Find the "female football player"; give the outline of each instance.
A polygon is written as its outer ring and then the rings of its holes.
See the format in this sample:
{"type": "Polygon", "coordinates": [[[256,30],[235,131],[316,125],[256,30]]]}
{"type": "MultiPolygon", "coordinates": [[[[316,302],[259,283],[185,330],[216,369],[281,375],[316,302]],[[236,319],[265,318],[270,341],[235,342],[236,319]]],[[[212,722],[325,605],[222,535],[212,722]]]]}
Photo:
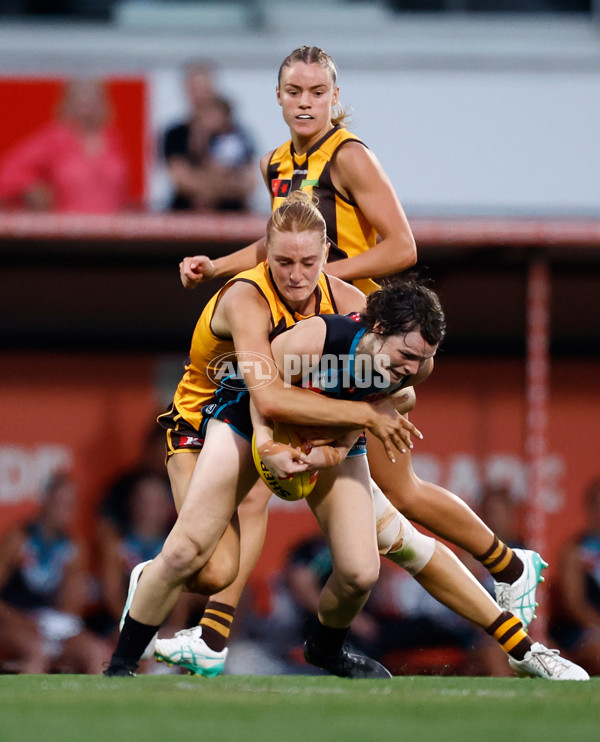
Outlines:
{"type": "MultiPolygon", "coordinates": [[[[219,396],[218,363],[229,353],[234,353],[241,373],[239,395],[249,392],[255,405],[265,417],[308,424],[352,425],[369,429],[382,438],[389,451],[409,449],[410,434],[421,435],[386,399],[375,403],[319,399],[308,391],[285,386],[272,366],[271,383],[265,384],[265,362],[272,361],[270,341],[274,335],[304,317],[320,313],[348,312],[361,306],[365,298],[357,288],[322,273],[327,254],[325,222],[307,194],[299,192],[273,213],[267,227],[268,253],[266,262],[235,277],[209,302],[198,321],[192,340],[189,363],[175,394],[173,408],[159,419],[167,431],[168,471],[179,516],[159,556],[147,565],[136,590],[141,571],[134,572],[131,597],[116,653],[117,665],[126,669],[141,656],[187,582],[193,577],[191,588],[211,593],[232,581],[239,569],[237,508],[257,478],[250,447],[251,426],[249,404],[241,405],[219,396]]],[[[250,529],[251,554],[259,555],[265,533],[250,529]]],[[[374,577],[367,558],[364,569],[374,577]]],[[[346,610],[340,595],[340,611],[346,610]]],[[[369,543],[374,544],[374,529],[369,543]]]]}

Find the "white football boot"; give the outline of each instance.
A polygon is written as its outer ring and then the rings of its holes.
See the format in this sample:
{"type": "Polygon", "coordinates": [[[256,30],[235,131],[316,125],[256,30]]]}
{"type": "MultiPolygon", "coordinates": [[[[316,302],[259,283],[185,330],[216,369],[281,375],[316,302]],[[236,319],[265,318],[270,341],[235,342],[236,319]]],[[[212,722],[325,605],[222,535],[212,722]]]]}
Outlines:
{"type": "Polygon", "coordinates": [[[541,573],[548,565],[537,552],[529,550],[513,549],[513,553],[522,561],[524,567],[522,575],[512,584],[498,582],[494,584],[496,601],[502,610],[511,612],[522,622],[525,630],[534,619],[537,605],[536,598],[536,591],[538,583],[546,581],[541,573]]]}
{"type": "Polygon", "coordinates": [[[549,649],[537,641],[526,654],[523,660],[519,661],[509,656],[508,661],[511,668],[521,677],[538,677],[551,680],[565,680],[582,681],[589,680],[589,675],[583,668],[560,656],[559,650],[549,649]]]}
{"type": "Polygon", "coordinates": [[[173,638],[163,638],[156,641],[154,652],[155,659],[160,662],[165,661],[169,666],[176,665],[188,670],[190,674],[211,677],[215,676],[223,672],[228,650],[227,648],[218,652],[210,649],[202,638],[202,626],[196,626],[191,628],[178,631],[173,638]]]}

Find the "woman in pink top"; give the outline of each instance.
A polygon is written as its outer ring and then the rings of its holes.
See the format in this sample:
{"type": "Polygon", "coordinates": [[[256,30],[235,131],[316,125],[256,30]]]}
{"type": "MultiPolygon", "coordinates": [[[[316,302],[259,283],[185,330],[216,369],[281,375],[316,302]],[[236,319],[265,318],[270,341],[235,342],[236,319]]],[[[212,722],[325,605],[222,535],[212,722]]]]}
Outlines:
{"type": "Polygon", "coordinates": [[[128,179],[127,164],[114,128],[108,124],[108,104],[103,86],[96,80],[76,80],[67,86],[59,118],[43,128],[9,152],[0,164],[0,201],[12,206],[65,213],[109,214],[122,210],[126,205],[128,197],[128,179]]]}

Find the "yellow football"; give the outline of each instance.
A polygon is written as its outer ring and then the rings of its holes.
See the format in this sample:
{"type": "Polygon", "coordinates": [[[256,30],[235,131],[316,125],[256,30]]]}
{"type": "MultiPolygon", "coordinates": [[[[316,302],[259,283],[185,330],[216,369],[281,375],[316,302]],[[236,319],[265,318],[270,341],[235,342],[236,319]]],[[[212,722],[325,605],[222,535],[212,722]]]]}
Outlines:
{"type": "MultiPolygon", "coordinates": [[[[273,474],[262,461],[258,452],[254,434],[252,444],[252,452],[255,465],[261,478],[273,493],[282,499],[289,501],[297,501],[305,498],[312,492],[318,477],[318,471],[309,471],[299,472],[287,478],[282,479],[273,474]]],[[[300,436],[293,426],[283,423],[275,423],[273,434],[274,441],[290,445],[295,448],[299,447],[306,452],[310,451],[310,443],[300,436]]]]}

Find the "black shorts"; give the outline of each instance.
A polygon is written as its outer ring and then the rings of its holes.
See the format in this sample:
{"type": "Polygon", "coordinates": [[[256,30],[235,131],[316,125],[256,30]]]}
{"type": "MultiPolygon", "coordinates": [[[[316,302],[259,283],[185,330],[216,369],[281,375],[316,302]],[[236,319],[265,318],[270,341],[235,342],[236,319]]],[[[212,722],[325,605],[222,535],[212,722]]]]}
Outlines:
{"type": "Polygon", "coordinates": [[[204,436],[182,417],[173,404],[168,411],[158,416],[157,421],[160,426],[166,431],[166,455],[167,459],[173,454],[179,451],[194,451],[198,452],[202,449],[204,442],[204,436]]]}
{"type": "Polygon", "coordinates": [[[211,401],[202,407],[203,421],[201,427],[201,432],[205,433],[209,419],[216,419],[224,422],[231,426],[236,433],[250,442],[253,434],[253,429],[250,411],[250,394],[243,381],[235,382],[229,381],[229,387],[220,386],[211,401]]]}
{"type": "MultiPolygon", "coordinates": [[[[250,411],[250,395],[243,381],[233,383],[230,378],[228,387],[219,387],[211,403],[206,405],[202,409],[203,421],[202,428],[204,432],[208,420],[212,418],[220,420],[228,424],[241,436],[250,441],[252,440],[253,429],[250,411]]],[[[348,457],[366,455],[367,447],[366,435],[362,433],[348,453],[348,457]]]]}

